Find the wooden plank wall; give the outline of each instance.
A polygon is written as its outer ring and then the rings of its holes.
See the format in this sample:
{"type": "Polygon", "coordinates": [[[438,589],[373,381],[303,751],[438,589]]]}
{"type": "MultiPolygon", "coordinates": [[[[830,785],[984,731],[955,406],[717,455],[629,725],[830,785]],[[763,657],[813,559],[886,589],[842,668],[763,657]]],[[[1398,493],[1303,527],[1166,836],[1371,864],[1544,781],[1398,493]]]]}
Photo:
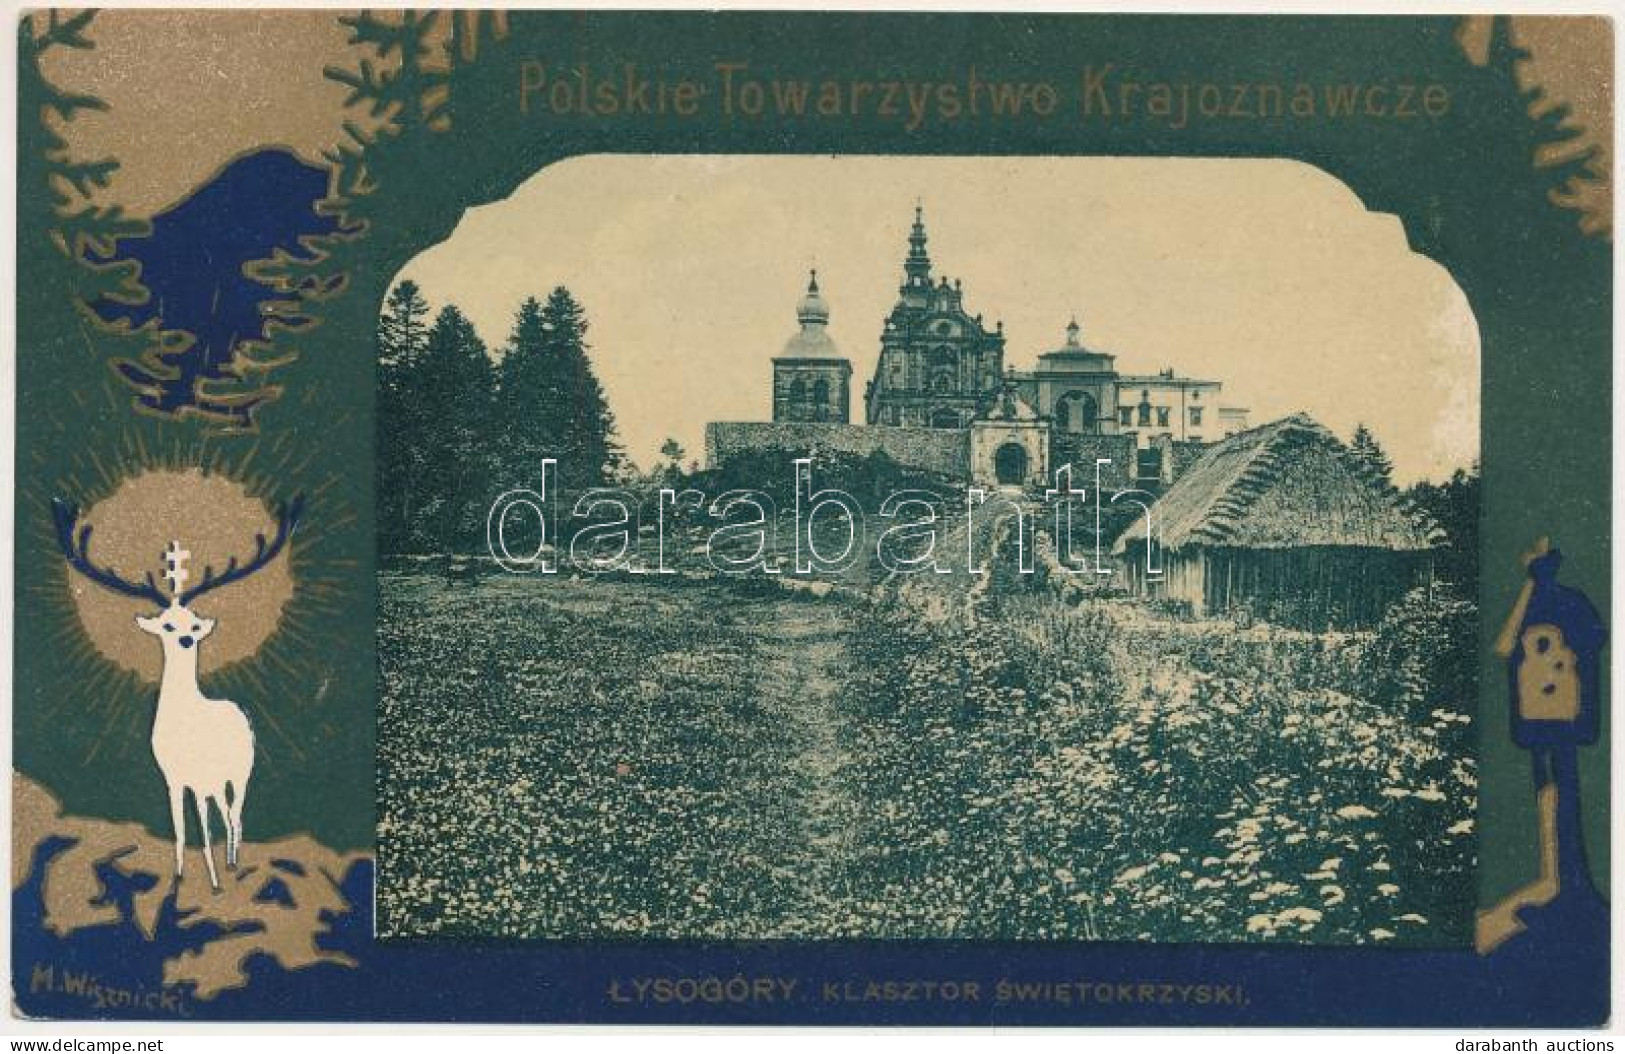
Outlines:
{"type": "Polygon", "coordinates": [[[1318,630],[1332,625],[1349,628],[1373,626],[1392,603],[1414,586],[1432,583],[1432,556],[1429,552],[1329,546],[1276,549],[1208,548],[1196,546],[1160,553],[1163,575],[1149,578],[1144,573],[1143,546],[1134,545],[1125,556],[1130,589],[1136,594],[1187,602],[1196,616],[1246,607],[1263,620],[1318,630]]]}

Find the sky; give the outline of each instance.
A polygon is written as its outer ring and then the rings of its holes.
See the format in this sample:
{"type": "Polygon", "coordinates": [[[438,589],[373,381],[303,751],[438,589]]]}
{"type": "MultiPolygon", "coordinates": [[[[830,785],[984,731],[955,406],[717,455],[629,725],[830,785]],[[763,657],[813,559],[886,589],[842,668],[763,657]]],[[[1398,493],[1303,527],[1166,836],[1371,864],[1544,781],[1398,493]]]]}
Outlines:
{"type": "Polygon", "coordinates": [[[519,302],[563,283],[582,301],[590,323],[590,351],[630,457],[647,467],[668,435],[700,458],[707,421],[769,420],[771,360],[796,331],[795,308],[814,265],[831,312],[830,334],[854,366],[854,420],[861,420],[861,391],[874,369],[883,319],[895,301],[915,200],[923,204],[935,274],[963,280],[967,310],[1005,323],[1006,361],[1024,369],[1064,340],[1064,326],[1076,314],[1085,345],[1115,354],[1122,372],[1175,371],[1224,382],[1223,404],[1249,407],[1253,425],[1304,410],[1345,438],[1363,421],[1390,452],[1398,483],[1443,476],[1477,458],[1480,341],[1466,300],[1444,269],[1409,250],[1397,218],[1368,212],[1344,184],[1310,165],[1280,160],[682,156],[595,155],[565,161],[540,171],[506,200],[469,211],[449,239],[419,255],[398,277],[416,280],[433,307],[456,302],[494,349],[505,341],[519,302]]]}

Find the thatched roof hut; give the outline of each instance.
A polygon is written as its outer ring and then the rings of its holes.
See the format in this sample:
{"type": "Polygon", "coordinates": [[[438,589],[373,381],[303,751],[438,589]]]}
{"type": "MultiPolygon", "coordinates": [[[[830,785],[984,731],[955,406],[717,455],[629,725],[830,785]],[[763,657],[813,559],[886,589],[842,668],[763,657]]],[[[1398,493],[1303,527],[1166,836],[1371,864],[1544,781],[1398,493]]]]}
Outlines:
{"type": "Polygon", "coordinates": [[[1127,563],[1129,582],[1137,592],[1187,602],[1196,615],[1244,606],[1271,620],[1312,626],[1365,624],[1375,621],[1398,594],[1431,578],[1432,550],[1444,537],[1438,527],[1406,504],[1390,485],[1374,476],[1333,434],[1306,414],[1297,414],[1233,436],[1207,449],[1150,508],[1154,546],[1150,565],[1161,573],[1148,575],[1143,531],[1136,525],[1118,539],[1112,552],[1127,563]]]}

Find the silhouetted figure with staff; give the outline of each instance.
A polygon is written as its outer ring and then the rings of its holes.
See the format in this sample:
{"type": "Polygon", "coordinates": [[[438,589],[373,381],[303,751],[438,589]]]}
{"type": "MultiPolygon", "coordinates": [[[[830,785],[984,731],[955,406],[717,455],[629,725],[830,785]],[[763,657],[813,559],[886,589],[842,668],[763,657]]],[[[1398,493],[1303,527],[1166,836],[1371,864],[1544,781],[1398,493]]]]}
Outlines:
{"type": "Polygon", "coordinates": [[[1591,943],[1606,951],[1607,906],[1593,883],[1587,863],[1581,824],[1578,747],[1594,743],[1599,735],[1601,655],[1607,632],[1596,608],[1582,592],[1556,582],[1562,556],[1543,537],[1524,558],[1528,576],[1496,644],[1497,654],[1507,659],[1512,741],[1531,751],[1539,827],[1541,876],[1478,917],[1476,945],[1486,955],[1516,937],[1519,950],[1554,958],[1581,952],[1591,943]]]}

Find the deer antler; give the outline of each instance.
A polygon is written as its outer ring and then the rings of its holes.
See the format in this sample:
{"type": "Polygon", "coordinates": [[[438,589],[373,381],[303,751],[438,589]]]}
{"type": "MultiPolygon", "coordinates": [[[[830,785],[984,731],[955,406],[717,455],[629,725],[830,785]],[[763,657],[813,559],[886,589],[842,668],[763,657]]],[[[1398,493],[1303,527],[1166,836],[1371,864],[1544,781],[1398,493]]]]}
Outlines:
{"type": "Polygon", "coordinates": [[[181,605],[188,605],[198,597],[210,591],[247,577],[266,565],[279,554],[296,528],[303,511],[304,503],[303,495],[296,495],[289,504],[278,505],[276,512],[278,523],[274,538],[268,544],[263,533],[256,534],[256,553],[248,562],[240,566],[235,556],[231,558],[222,572],[217,576],[212,567],[206,564],[199,584],[181,593],[178,598],[181,605]]]}
{"type": "Polygon", "coordinates": [[[131,582],[120,576],[112,567],[102,568],[91,562],[88,555],[88,546],[93,528],[88,524],[79,528],[75,538],[75,529],[79,516],[79,509],[71,503],[55,497],[52,502],[58,542],[70,565],[92,581],[108,589],[123,595],[150,600],[161,608],[169,607],[170,599],[157,586],[150,571],[143,582],[131,582]]]}

